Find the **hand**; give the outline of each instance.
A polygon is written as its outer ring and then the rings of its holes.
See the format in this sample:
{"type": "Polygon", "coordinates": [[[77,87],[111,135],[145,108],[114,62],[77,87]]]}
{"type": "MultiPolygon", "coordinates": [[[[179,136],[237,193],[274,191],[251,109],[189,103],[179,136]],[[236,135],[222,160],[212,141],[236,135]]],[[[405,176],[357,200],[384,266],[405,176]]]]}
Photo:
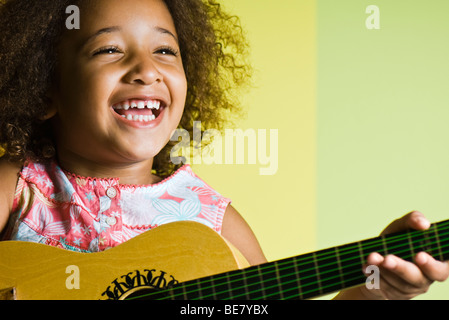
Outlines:
{"type": "MultiPolygon", "coordinates": [[[[380,289],[367,289],[366,286],[359,287],[361,292],[366,299],[410,299],[420,294],[427,292],[431,284],[435,281],[445,281],[449,276],[449,263],[438,261],[425,252],[420,252],[415,256],[414,263],[403,260],[393,255],[382,256],[377,253],[370,254],[367,259],[367,265],[375,265],[379,267],[380,279],[380,289]]],[[[430,223],[421,212],[414,211],[391,223],[382,233],[382,235],[388,234],[409,229],[424,230],[430,228],[430,223]]]]}

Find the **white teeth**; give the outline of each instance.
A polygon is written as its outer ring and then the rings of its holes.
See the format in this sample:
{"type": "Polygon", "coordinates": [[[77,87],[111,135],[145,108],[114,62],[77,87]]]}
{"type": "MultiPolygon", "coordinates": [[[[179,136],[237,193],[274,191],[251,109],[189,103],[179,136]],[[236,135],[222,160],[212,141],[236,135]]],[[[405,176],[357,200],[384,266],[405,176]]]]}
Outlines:
{"type": "Polygon", "coordinates": [[[159,110],[160,106],[160,101],[155,100],[153,101],[148,101],[147,106],[147,108],[152,109],[154,109],[159,110]]]}
{"type": "Polygon", "coordinates": [[[143,109],[146,107],[149,109],[154,109],[159,110],[161,102],[157,100],[150,100],[146,102],[144,101],[132,101],[130,104],[128,101],[121,104],[117,104],[112,107],[117,110],[118,110],[122,109],[127,110],[130,108],[134,108],[143,109]]]}
{"type": "MultiPolygon", "coordinates": [[[[151,100],[147,101],[139,100],[133,101],[128,101],[114,105],[112,109],[119,110],[127,110],[135,108],[140,109],[148,108],[149,109],[154,109],[159,110],[161,102],[157,100],[151,100]]],[[[130,121],[149,122],[155,120],[156,116],[154,114],[150,115],[133,115],[130,114],[126,115],[120,115],[124,118],[130,121]]]]}
{"type": "Polygon", "coordinates": [[[120,116],[130,121],[148,122],[156,119],[156,116],[154,115],[133,115],[130,114],[126,115],[122,115],[120,116]]]}

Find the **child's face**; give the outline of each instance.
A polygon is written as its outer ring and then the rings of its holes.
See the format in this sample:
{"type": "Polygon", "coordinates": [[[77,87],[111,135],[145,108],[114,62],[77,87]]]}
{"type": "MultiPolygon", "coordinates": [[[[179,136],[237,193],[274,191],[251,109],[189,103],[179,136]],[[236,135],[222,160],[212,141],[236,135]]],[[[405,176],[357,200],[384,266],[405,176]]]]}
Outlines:
{"type": "Polygon", "coordinates": [[[59,79],[51,95],[53,109],[57,115],[52,119],[55,128],[59,158],[66,161],[75,159],[97,163],[121,165],[146,161],[152,164],[152,159],[164,147],[180,120],[183,112],[187,88],[186,80],[178,44],[176,31],[170,14],[162,0],[97,0],[86,6],[80,6],[81,25],[79,30],[69,30],[65,32],[59,50],[59,79]]]}

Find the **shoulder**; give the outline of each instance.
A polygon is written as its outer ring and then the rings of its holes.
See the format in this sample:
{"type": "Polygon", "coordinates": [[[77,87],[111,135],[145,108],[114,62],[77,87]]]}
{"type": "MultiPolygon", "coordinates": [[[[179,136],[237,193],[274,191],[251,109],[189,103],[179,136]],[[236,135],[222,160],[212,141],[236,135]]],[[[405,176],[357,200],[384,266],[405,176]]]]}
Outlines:
{"type": "Polygon", "coordinates": [[[256,237],[252,230],[248,224],[235,208],[230,205],[226,209],[223,220],[222,231],[222,236],[234,245],[243,255],[251,265],[258,265],[267,261],[256,237]]]}
{"type": "Polygon", "coordinates": [[[0,232],[2,231],[7,222],[12,206],[14,198],[15,189],[17,184],[18,176],[22,166],[19,164],[11,163],[5,160],[0,159],[0,175],[1,179],[0,186],[0,232]]]}

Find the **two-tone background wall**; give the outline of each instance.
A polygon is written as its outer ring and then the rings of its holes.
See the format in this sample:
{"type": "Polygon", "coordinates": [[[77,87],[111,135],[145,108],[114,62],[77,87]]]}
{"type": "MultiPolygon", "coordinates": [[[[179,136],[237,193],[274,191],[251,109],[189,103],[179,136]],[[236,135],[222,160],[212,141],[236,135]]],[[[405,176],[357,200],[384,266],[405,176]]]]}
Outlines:
{"type": "MultiPolygon", "coordinates": [[[[223,5],[241,18],[252,47],[251,58],[256,69],[254,89],[243,98],[248,111],[247,116],[237,126],[242,129],[278,129],[278,169],[275,175],[259,175],[259,168],[264,167],[258,159],[256,164],[202,165],[193,167],[205,180],[223,194],[233,199],[233,203],[253,228],[268,258],[272,260],[375,236],[390,222],[412,210],[420,210],[432,221],[449,219],[449,21],[449,2],[444,0],[225,0],[223,5]],[[374,4],[379,10],[379,29],[367,28],[376,22],[366,8],[374,4]]],[[[449,299],[449,282],[434,285],[421,299],[449,299]]]]}
{"type": "MultiPolygon", "coordinates": [[[[266,136],[267,153],[274,163],[274,155],[269,153],[270,142],[277,150],[275,175],[260,175],[260,168],[266,167],[259,156],[254,164],[193,165],[197,173],[220,192],[233,199],[233,204],[247,220],[256,234],[269,261],[375,236],[391,221],[413,210],[421,210],[432,221],[449,219],[449,21],[449,1],[442,0],[224,0],[223,5],[241,18],[252,47],[251,58],[255,67],[254,88],[242,98],[247,108],[247,118],[240,121],[238,128],[256,133],[255,137],[260,141],[259,129],[276,130],[279,138],[275,141],[266,136]],[[374,20],[367,8],[373,5],[379,9],[378,21],[374,20]],[[379,22],[379,30],[366,27],[370,26],[379,22]]],[[[421,299],[449,299],[449,281],[443,284],[436,284],[421,299]]]]}

